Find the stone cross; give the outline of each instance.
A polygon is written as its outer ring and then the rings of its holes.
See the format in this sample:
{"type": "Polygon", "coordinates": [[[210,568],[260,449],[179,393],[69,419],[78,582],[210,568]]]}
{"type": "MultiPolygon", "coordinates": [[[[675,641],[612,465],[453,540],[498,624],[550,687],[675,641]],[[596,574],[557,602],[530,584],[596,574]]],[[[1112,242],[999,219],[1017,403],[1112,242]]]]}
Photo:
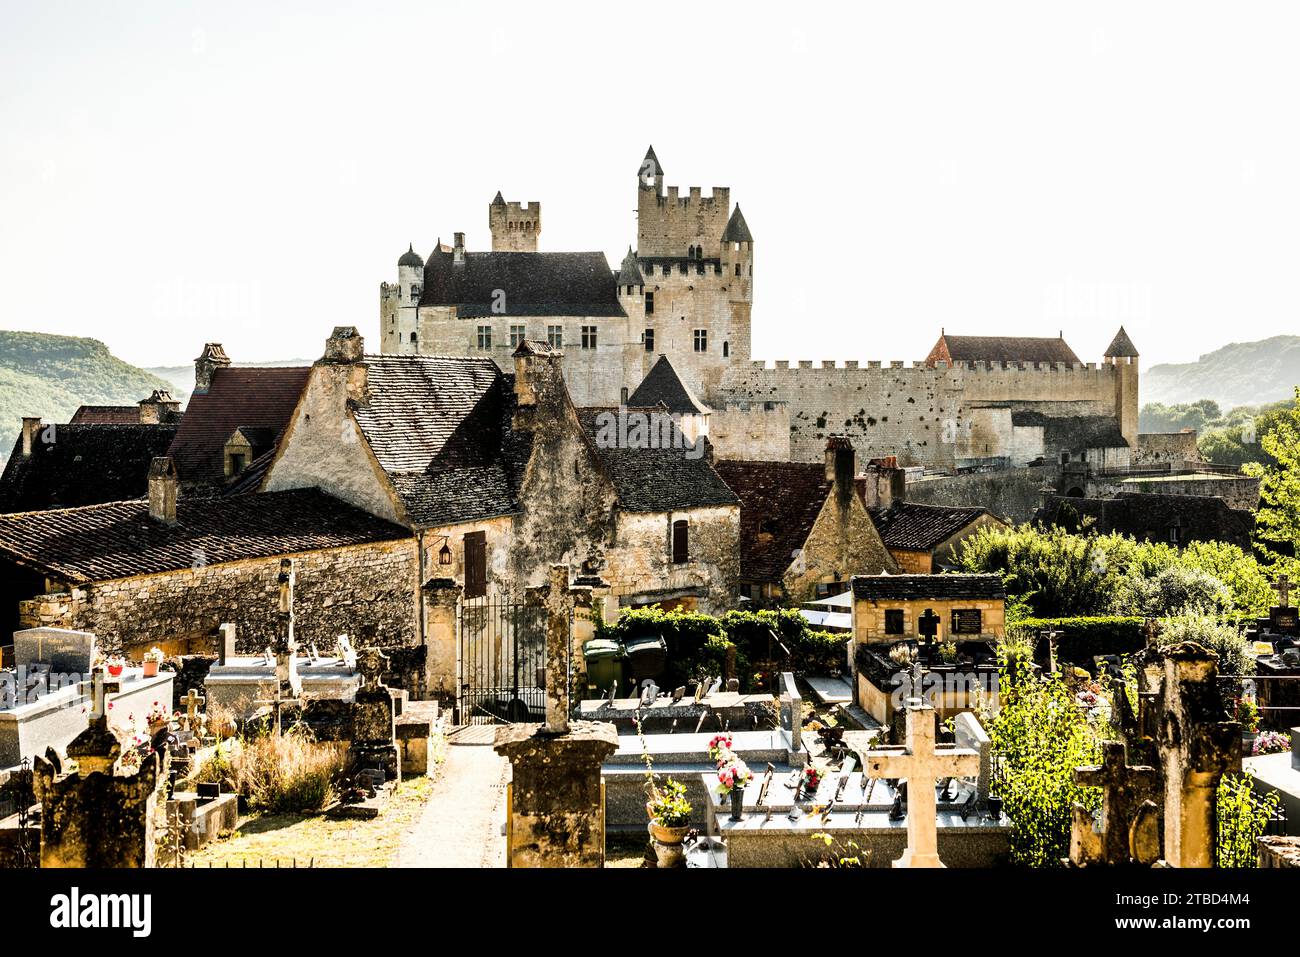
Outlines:
{"type": "Polygon", "coordinates": [[[294,604],[296,581],[296,574],[293,559],[281,559],[278,577],[279,589],[279,610],[281,625],[277,638],[277,651],[293,653],[297,647],[294,632],[294,604]]]}
{"type": "Polygon", "coordinates": [[[1040,637],[1046,639],[1048,644],[1048,651],[1049,673],[1056,673],[1058,670],[1057,651],[1057,641],[1064,633],[1052,627],[1040,632],[1040,637]]]}
{"type": "Polygon", "coordinates": [[[568,566],[564,564],[552,564],[550,574],[549,587],[546,595],[545,698],[545,730],[552,734],[567,734],[569,730],[569,680],[570,626],[572,607],[568,566]]]}
{"type": "Polygon", "coordinates": [[[937,853],[937,828],[935,782],[940,779],[977,776],[979,772],[979,754],[974,750],[962,748],[936,749],[934,709],[919,698],[914,697],[907,702],[907,743],[904,751],[869,751],[863,754],[866,773],[872,778],[902,779],[908,781],[908,803],[907,814],[908,846],[902,857],[892,863],[896,867],[935,868],[944,866],[937,853]]]}
{"type": "Polygon", "coordinates": [[[387,669],[389,657],[377,648],[367,648],[358,655],[358,666],[363,678],[363,686],[367,689],[377,689],[380,685],[380,680],[387,669]]]}
{"type": "Polygon", "coordinates": [[[199,734],[199,706],[206,703],[206,698],[198,693],[196,689],[191,688],[185,696],[180,699],[186,710],[186,729],[193,734],[199,734]]]}
{"type": "Polygon", "coordinates": [[[1291,583],[1287,574],[1279,574],[1276,583],[1271,587],[1278,592],[1280,599],[1280,607],[1290,607],[1290,595],[1291,583]]]}
{"type": "Polygon", "coordinates": [[[1158,839],[1153,857],[1139,839],[1139,823],[1149,818],[1148,806],[1155,809],[1150,799],[1156,795],[1160,776],[1154,767],[1127,765],[1125,744],[1118,741],[1104,741],[1101,746],[1103,755],[1101,765],[1075,768],[1074,779],[1078,785],[1103,788],[1103,801],[1099,835],[1093,826],[1092,815],[1080,805],[1075,805],[1072,811],[1071,863],[1080,866],[1091,864],[1117,865],[1135,861],[1150,865],[1158,854],[1158,839]]]}

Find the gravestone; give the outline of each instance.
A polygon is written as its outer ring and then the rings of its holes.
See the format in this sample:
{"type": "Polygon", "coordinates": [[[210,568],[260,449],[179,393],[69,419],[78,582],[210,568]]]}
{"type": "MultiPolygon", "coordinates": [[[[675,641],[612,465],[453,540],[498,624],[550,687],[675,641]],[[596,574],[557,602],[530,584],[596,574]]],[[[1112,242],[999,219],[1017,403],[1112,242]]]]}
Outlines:
{"type": "Polygon", "coordinates": [[[45,665],[52,673],[74,675],[80,680],[87,680],[91,673],[91,664],[95,650],[95,634],[87,632],[42,627],[13,632],[15,666],[29,668],[34,665],[45,665]]]}
{"type": "Polygon", "coordinates": [[[114,775],[113,769],[121,753],[121,744],[108,726],[106,702],[112,686],[97,674],[94,683],[95,712],[87,729],[68,746],[68,755],[78,766],[67,774],[46,758],[38,756],[33,767],[36,796],[42,807],[41,842],[41,867],[108,868],[154,866],[155,847],[154,832],[155,805],[158,792],[159,755],[152,753],[143,759],[137,772],[130,775],[114,775]]]}
{"type": "Polygon", "coordinates": [[[792,672],[783,672],[780,677],[781,685],[780,707],[782,728],[788,732],[790,739],[790,750],[796,752],[801,750],[802,712],[802,699],[792,672]]]}
{"type": "Polygon", "coordinates": [[[378,649],[370,648],[357,657],[364,684],[357,692],[351,710],[352,737],[349,750],[350,775],[363,770],[377,769],[383,772],[386,780],[399,781],[401,776],[400,752],[397,746],[395,725],[396,705],[392,691],[380,682],[387,669],[388,657],[378,649]]]}
{"type": "Polygon", "coordinates": [[[191,689],[187,694],[180,699],[180,703],[185,706],[185,714],[183,718],[184,730],[193,735],[200,737],[203,733],[203,719],[199,712],[199,707],[206,702],[206,698],[198,693],[195,689],[191,689]]]}
{"type": "Polygon", "coordinates": [[[1271,608],[1269,612],[1269,619],[1272,630],[1280,634],[1295,636],[1300,634],[1300,611],[1290,603],[1292,584],[1287,575],[1281,573],[1273,587],[1279,594],[1279,605],[1271,608]]]}
{"type": "Polygon", "coordinates": [[[604,796],[601,781],[601,763],[619,747],[616,726],[607,723],[569,720],[569,685],[567,667],[570,644],[569,626],[577,592],[589,591],[586,587],[570,588],[568,566],[553,564],[545,590],[546,628],[546,724],[515,724],[497,728],[494,749],[510,760],[512,767],[507,856],[510,867],[603,867],[605,843],[604,796]]]}
{"type": "Polygon", "coordinates": [[[1153,799],[1159,791],[1159,774],[1155,767],[1127,764],[1125,746],[1121,741],[1102,742],[1102,765],[1075,768],[1074,779],[1077,784],[1103,788],[1103,800],[1099,827],[1094,826],[1093,814],[1080,804],[1073,805],[1070,851],[1070,863],[1076,866],[1136,864],[1150,865],[1159,858],[1158,808],[1153,799]]]}
{"type": "Polygon", "coordinates": [[[236,625],[232,623],[224,623],[219,626],[218,664],[227,665],[236,656],[236,638],[237,632],[236,625]]]}
{"type": "Polygon", "coordinates": [[[937,813],[935,782],[950,777],[979,775],[979,754],[969,749],[936,749],[934,709],[918,697],[907,701],[906,730],[907,743],[904,751],[868,751],[863,755],[869,777],[904,780],[908,782],[906,815],[908,836],[907,850],[892,864],[900,868],[936,868],[944,866],[937,853],[937,813]]]}
{"type": "Polygon", "coordinates": [[[961,712],[954,719],[954,738],[958,747],[971,750],[979,755],[978,775],[976,781],[976,802],[986,802],[989,796],[992,773],[992,746],[990,737],[972,712],[961,712]]]}

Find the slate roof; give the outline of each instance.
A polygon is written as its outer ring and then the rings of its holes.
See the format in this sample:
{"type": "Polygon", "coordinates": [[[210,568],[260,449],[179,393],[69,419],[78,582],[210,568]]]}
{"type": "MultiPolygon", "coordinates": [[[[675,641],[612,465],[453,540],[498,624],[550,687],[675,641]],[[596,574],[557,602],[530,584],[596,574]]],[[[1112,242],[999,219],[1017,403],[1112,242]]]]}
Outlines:
{"type": "Polygon", "coordinates": [[[1138,357],[1137,349],[1122,326],[1104,353],[1104,357],[1138,357]]]}
{"type": "Polygon", "coordinates": [[[1072,365],[1080,362],[1078,357],[1062,338],[983,336],[955,336],[944,333],[931,354],[931,360],[945,345],[947,354],[954,362],[978,361],[1012,363],[1061,362],[1072,365]]]}
{"type": "Polygon", "coordinates": [[[1006,598],[1001,576],[994,574],[907,574],[901,575],[853,576],[852,588],[855,598],[877,601],[895,601],[994,600],[1006,598]]]}
{"type": "Polygon", "coordinates": [[[722,236],[722,242],[741,242],[752,243],[753,239],[738,203],[734,209],[722,236]]]}
{"type": "Polygon", "coordinates": [[[1171,528],[1178,528],[1180,542],[1197,541],[1226,541],[1248,550],[1256,518],[1250,511],[1233,509],[1220,497],[1161,493],[1124,492],[1111,499],[1096,499],[1050,496],[1033,520],[1039,524],[1060,526],[1072,531],[1081,530],[1085,518],[1095,520],[1090,528],[1102,534],[1116,532],[1138,538],[1169,542],[1171,528]]]}
{"type": "Polygon", "coordinates": [[[1012,412],[1012,426],[1042,426],[1044,430],[1044,446],[1049,452],[1067,450],[1077,453],[1090,449],[1109,448],[1127,448],[1128,443],[1113,417],[1101,415],[1051,416],[1035,410],[1017,409],[1012,412]]]}
{"type": "Polygon", "coordinates": [[[929,552],[989,512],[982,507],[953,507],[929,505],[904,501],[894,503],[887,507],[873,507],[868,510],[887,548],[894,549],[929,552]]]}
{"type": "Polygon", "coordinates": [[[643,176],[660,176],[664,175],[662,167],[655,153],[652,145],[650,145],[638,171],[638,175],[643,176]]]}
{"type": "Polygon", "coordinates": [[[0,512],[14,512],[53,508],[63,508],[136,498],[146,494],[148,470],[153,457],[165,455],[177,432],[177,427],[168,425],[139,425],[138,410],[133,409],[137,422],[129,425],[80,424],[52,425],[54,442],[46,442],[38,435],[29,460],[22,457],[22,436],[17,439],[0,479],[0,512]]]}
{"type": "Polygon", "coordinates": [[[131,425],[140,424],[140,408],[136,405],[124,406],[81,405],[75,412],[68,424],[77,425],[131,425]]]}
{"type": "Polygon", "coordinates": [[[634,392],[627,398],[628,407],[654,407],[662,404],[669,412],[677,414],[704,414],[710,411],[682,381],[666,355],[661,355],[634,392]]]}
{"type": "Polygon", "coordinates": [[[421,527],[448,525],[519,512],[517,493],[530,448],[531,437],[511,431],[510,422],[514,408],[513,377],[504,375],[490,358],[466,357],[367,355],[369,402],[354,412],[368,445],[402,501],[412,522],[421,527]]]}
{"type": "Polygon", "coordinates": [[[413,249],[413,244],[408,244],[408,251],[402,254],[398,261],[398,267],[408,267],[423,268],[424,264],[424,260],[413,249]]]}
{"type": "Polygon", "coordinates": [[[411,532],[310,488],[260,494],[177,501],[177,525],[163,525],[150,518],[146,501],[116,502],[76,508],[0,516],[0,557],[73,585],[188,569],[199,559],[211,565],[234,561],[408,538],[411,532]]]}
{"type": "MultiPolygon", "coordinates": [[[[577,409],[579,420],[595,446],[597,454],[613,481],[620,506],[630,512],[658,512],[712,506],[737,504],[737,497],[704,455],[689,459],[686,454],[696,454],[679,441],[680,432],[674,424],[669,448],[601,447],[609,444],[598,440],[603,424],[610,420],[600,418],[604,414],[618,415],[621,411],[613,408],[589,407],[577,409]]],[[[627,407],[624,412],[648,414],[656,412],[666,415],[669,411],[661,407],[649,408],[627,407]]]]}
{"type": "Polygon", "coordinates": [[[638,265],[636,256],[629,245],[628,252],[621,264],[616,280],[619,286],[632,285],[644,285],[644,278],[638,265]]]}
{"type": "Polygon", "coordinates": [[[420,306],[455,306],[460,317],[519,316],[567,316],[622,317],[626,315],[618,299],[614,274],[603,252],[540,253],[530,252],[465,252],[463,264],[454,263],[454,253],[434,251],[426,264],[420,306]],[[504,313],[493,312],[493,305],[500,301],[504,306],[504,313]],[[504,300],[496,291],[504,291],[504,300]]]}
{"type": "Polygon", "coordinates": [[[834,484],[826,480],[824,464],[765,461],[727,461],[715,462],[714,469],[739,498],[741,506],[740,541],[741,579],[750,582],[779,582],[794,559],[794,552],[803,547],[834,484]]]}
{"type": "Polygon", "coordinates": [[[168,454],[173,457],[183,483],[204,483],[219,484],[224,482],[224,445],[237,428],[264,428],[273,431],[277,441],[289,421],[310,373],[310,367],[230,367],[215,369],[209,390],[205,393],[192,395],[168,454]]]}

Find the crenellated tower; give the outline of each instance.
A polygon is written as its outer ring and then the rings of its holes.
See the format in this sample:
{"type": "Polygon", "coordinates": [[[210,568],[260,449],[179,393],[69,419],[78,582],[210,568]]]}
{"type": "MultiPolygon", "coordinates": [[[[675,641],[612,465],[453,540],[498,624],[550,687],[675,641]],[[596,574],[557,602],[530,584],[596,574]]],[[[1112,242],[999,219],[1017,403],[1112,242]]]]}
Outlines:
{"type": "Polygon", "coordinates": [[[541,215],[540,202],[534,201],[523,204],[505,201],[499,190],[489,207],[489,221],[493,252],[538,252],[538,236],[541,230],[541,215]]]}
{"type": "Polygon", "coordinates": [[[1132,450],[1138,447],[1139,385],[1138,351],[1122,325],[1104,355],[1104,362],[1115,368],[1115,409],[1120,430],[1132,450]]]}
{"type": "Polygon", "coordinates": [[[398,260],[398,280],[396,284],[381,283],[381,351],[390,354],[413,354],[418,351],[417,330],[418,308],[424,280],[424,261],[411,244],[398,260]]]}

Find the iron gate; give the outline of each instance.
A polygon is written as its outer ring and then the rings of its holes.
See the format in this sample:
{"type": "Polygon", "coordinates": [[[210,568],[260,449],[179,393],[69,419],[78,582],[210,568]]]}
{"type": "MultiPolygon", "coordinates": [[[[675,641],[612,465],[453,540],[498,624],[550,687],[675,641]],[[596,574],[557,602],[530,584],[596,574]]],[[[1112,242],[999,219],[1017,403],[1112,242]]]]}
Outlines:
{"type": "Polygon", "coordinates": [[[458,724],[543,721],[545,713],[545,655],[547,616],[545,607],[522,604],[503,597],[489,597],[463,601],[460,612],[458,667],[460,680],[456,720],[458,724]]]}

